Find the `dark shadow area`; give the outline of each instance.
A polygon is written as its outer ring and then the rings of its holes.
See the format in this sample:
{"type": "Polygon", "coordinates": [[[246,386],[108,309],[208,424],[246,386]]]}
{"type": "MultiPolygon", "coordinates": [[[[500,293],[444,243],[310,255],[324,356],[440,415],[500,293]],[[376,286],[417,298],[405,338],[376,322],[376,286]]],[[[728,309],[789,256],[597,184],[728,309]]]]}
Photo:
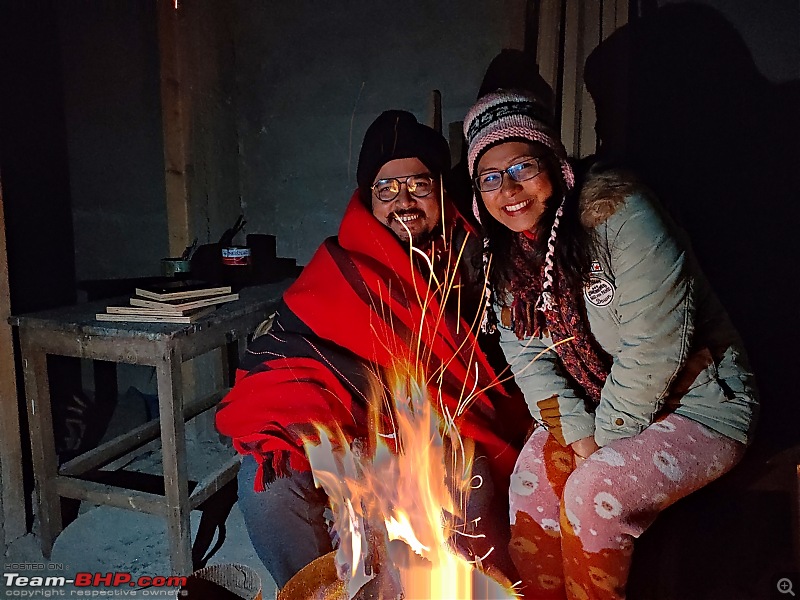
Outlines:
{"type": "Polygon", "coordinates": [[[586,63],[585,80],[597,106],[598,157],[624,163],[636,169],[657,193],[688,232],[703,269],[745,340],[762,395],[763,410],[756,443],[775,450],[800,442],[798,391],[792,375],[800,364],[793,346],[800,330],[795,276],[799,255],[796,228],[800,214],[800,111],[800,81],[774,85],[759,73],[740,35],[720,13],[706,6],[686,3],[667,6],[615,32],[593,52],[586,63]]]}
{"type": "Polygon", "coordinates": [[[585,66],[585,80],[597,108],[598,158],[633,168],[652,187],[689,235],[701,266],[744,339],[761,391],[762,412],[754,444],[740,466],[712,485],[667,509],[638,543],[630,583],[630,598],[702,598],[772,598],[775,574],[792,566],[795,538],[788,487],[795,476],[791,455],[781,451],[800,443],[798,391],[794,378],[800,364],[794,343],[800,330],[795,275],[799,255],[796,228],[800,215],[800,111],[800,81],[773,84],[759,72],[741,36],[719,12],[701,4],[670,4],[616,31],[591,54],[585,66]],[[777,486],[761,486],[766,479],[779,482],[777,486]],[[769,474],[786,467],[777,480],[769,474]]]}
{"type": "MultiPolygon", "coordinates": [[[[7,248],[11,312],[15,315],[75,303],[75,270],[71,199],[56,2],[48,0],[33,3],[13,2],[0,3],[0,167],[7,248]]],[[[77,359],[61,357],[48,363],[55,425],[62,437],[67,436],[66,407],[81,393],[80,364],[77,359]]],[[[17,372],[18,405],[22,440],[24,491],[27,504],[33,485],[27,418],[19,343],[15,332],[15,361],[17,372]]],[[[32,509],[29,503],[26,507],[28,526],[32,521],[32,509]]],[[[8,481],[4,485],[23,485],[23,482],[8,481]]]]}

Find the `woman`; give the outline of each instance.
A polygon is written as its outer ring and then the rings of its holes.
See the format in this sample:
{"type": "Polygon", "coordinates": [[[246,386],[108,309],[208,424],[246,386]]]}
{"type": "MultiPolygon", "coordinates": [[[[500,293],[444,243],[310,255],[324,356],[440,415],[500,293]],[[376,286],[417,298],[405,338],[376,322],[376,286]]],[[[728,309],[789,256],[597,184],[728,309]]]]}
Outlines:
{"type": "Polygon", "coordinates": [[[740,340],[675,227],[649,192],[628,174],[592,168],[578,185],[562,144],[547,122],[545,107],[532,95],[502,90],[480,99],[464,120],[469,166],[476,190],[475,212],[484,227],[494,308],[486,325],[499,327],[505,355],[537,424],[517,461],[510,486],[511,554],[523,580],[525,596],[537,598],[624,598],[634,541],[661,510],[720,476],[738,463],[751,439],[757,408],[756,390],[740,340]]]}

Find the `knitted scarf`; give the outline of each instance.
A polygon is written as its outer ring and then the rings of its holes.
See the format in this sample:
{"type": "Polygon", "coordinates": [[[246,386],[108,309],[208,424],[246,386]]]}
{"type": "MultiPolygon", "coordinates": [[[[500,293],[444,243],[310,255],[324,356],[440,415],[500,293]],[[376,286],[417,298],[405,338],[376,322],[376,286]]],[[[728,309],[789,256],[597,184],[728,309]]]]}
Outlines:
{"type": "MultiPolygon", "coordinates": [[[[590,331],[583,296],[568,285],[557,260],[553,265],[553,279],[551,308],[541,306],[542,282],[544,278],[544,264],[540,271],[540,276],[535,278],[519,276],[510,284],[513,297],[512,313],[514,320],[515,333],[520,340],[532,335],[538,337],[549,334],[561,363],[567,372],[595,403],[599,403],[602,389],[611,367],[612,358],[599,344],[590,331]]],[[[535,252],[533,242],[521,234],[518,238],[519,249],[513,259],[517,273],[528,273],[531,269],[521,261],[530,261],[535,252]]]]}

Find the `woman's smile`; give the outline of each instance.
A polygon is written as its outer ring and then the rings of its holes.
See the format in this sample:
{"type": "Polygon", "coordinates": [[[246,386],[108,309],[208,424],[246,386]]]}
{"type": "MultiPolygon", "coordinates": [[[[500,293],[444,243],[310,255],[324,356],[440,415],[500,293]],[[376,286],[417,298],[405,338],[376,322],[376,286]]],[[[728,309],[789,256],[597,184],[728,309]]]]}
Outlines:
{"type": "Polygon", "coordinates": [[[532,200],[531,199],[527,199],[520,202],[510,205],[504,206],[503,210],[511,216],[516,216],[521,213],[531,204],[532,200]]]}

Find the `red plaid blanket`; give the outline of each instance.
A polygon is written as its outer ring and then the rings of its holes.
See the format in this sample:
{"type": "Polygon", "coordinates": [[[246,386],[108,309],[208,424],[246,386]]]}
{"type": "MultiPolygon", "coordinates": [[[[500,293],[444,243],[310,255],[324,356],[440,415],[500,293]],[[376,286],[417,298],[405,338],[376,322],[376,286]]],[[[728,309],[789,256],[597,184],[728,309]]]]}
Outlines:
{"type": "MultiPolygon", "coordinates": [[[[520,396],[509,396],[496,382],[496,376],[467,324],[454,310],[443,311],[443,304],[455,301],[456,291],[447,300],[444,289],[417,268],[408,251],[386,227],[382,226],[354,194],[344,216],[337,238],[326,239],[294,284],[286,291],[273,331],[252,343],[233,389],[222,402],[216,420],[219,432],[232,437],[238,452],[252,454],[264,467],[256,483],[257,489],[276,476],[286,475],[286,468],[308,470],[300,434],[310,433],[307,425],[314,422],[330,430],[341,429],[349,440],[369,436],[369,404],[383,405],[387,374],[399,364],[422,365],[433,398],[441,397],[450,414],[455,414],[459,399],[475,390],[491,389],[477,395],[467,411],[456,420],[461,435],[476,440],[493,461],[501,478],[510,475],[529,417],[520,396]]],[[[436,269],[439,282],[459,280],[452,275],[459,250],[453,243],[436,269]]],[[[450,208],[445,217],[447,236],[451,241],[455,231],[468,232],[467,224],[450,208]]]]}

